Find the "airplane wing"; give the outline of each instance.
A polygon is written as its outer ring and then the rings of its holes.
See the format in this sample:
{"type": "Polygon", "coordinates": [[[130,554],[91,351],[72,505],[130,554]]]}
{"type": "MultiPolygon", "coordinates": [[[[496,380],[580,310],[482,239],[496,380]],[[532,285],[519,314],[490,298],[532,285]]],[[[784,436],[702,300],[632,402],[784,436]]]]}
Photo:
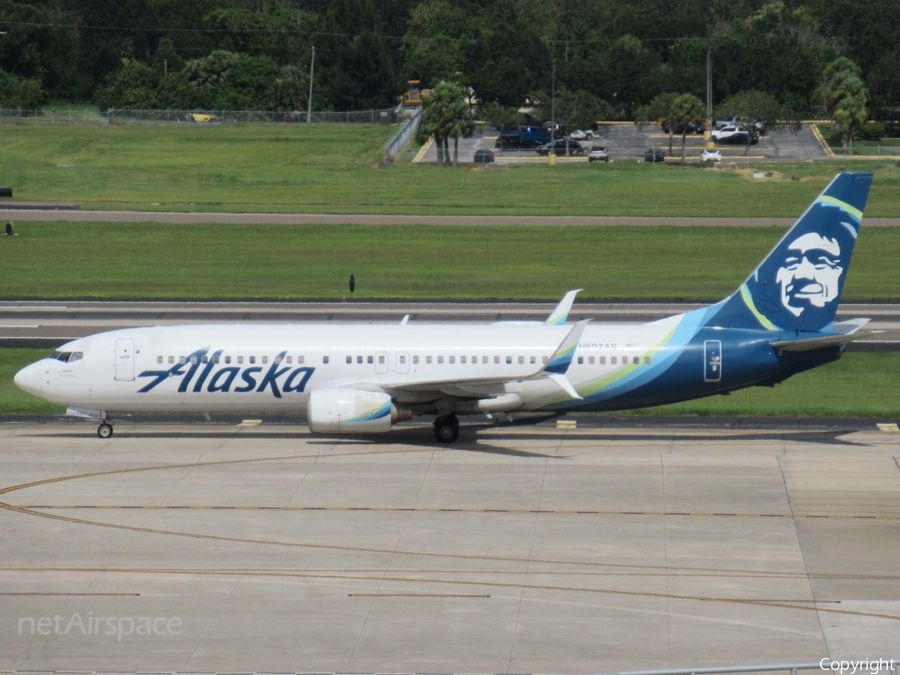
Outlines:
{"type": "Polygon", "coordinates": [[[780,352],[784,351],[795,352],[810,351],[838,345],[872,335],[875,331],[863,333],[857,333],[861,328],[871,320],[867,318],[859,318],[833,324],[831,332],[814,337],[809,337],[790,340],[781,340],[772,342],[771,346],[780,352]]]}
{"type": "Polygon", "coordinates": [[[589,319],[576,324],[569,332],[545,364],[533,373],[516,377],[450,378],[438,380],[427,380],[411,381],[407,379],[395,382],[362,381],[331,383],[327,386],[353,387],[380,390],[399,400],[406,401],[422,401],[444,397],[465,398],[479,398],[490,397],[504,393],[504,385],[511,381],[524,380],[549,379],[573,398],[581,398],[565,375],[570,365],[575,351],[589,319]]]}

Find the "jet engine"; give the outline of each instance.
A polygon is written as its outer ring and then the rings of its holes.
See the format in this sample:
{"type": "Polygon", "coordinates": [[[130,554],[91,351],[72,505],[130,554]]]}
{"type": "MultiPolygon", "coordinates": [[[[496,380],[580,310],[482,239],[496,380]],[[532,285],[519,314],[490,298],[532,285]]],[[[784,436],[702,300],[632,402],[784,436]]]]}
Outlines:
{"type": "Polygon", "coordinates": [[[412,418],[411,409],[397,407],[392,401],[390,396],[384,393],[346,388],[317,389],[309,394],[307,413],[309,430],[316,433],[376,433],[389,431],[393,423],[412,418]]]}

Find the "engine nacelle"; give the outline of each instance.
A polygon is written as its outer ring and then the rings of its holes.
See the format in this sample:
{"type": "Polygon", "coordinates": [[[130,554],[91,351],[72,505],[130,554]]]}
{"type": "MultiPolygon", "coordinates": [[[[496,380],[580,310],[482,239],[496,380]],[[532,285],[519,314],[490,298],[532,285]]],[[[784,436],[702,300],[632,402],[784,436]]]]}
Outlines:
{"type": "Polygon", "coordinates": [[[400,410],[393,404],[390,396],[386,393],[344,388],[314,390],[309,396],[307,410],[308,426],[311,431],[317,433],[377,433],[389,431],[392,424],[401,420],[411,418],[411,412],[407,409],[400,410]]]}

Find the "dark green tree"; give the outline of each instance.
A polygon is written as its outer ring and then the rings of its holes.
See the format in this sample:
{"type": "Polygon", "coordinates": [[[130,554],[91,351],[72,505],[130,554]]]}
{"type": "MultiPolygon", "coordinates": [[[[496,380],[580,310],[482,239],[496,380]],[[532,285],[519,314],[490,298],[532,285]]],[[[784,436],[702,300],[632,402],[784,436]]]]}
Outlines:
{"type": "Polygon", "coordinates": [[[860,67],[846,57],[841,57],[826,65],[822,75],[822,79],[817,92],[822,102],[832,119],[832,128],[840,134],[844,154],[853,154],[853,139],[856,132],[865,124],[868,114],[866,106],[868,93],[860,76],[860,67]]]}

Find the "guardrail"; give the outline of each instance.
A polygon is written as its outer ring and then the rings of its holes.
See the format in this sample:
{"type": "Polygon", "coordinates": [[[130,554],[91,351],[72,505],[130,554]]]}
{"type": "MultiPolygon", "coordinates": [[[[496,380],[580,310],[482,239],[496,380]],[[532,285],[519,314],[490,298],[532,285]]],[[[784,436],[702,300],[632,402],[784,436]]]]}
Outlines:
{"type": "Polygon", "coordinates": [[[420,108],[415,113],[394,136],[389,142],[385,150],[384,159],[385,166],[391,164],[403,148],[417,131],[421,121],[422,109],[420,108]]]}

